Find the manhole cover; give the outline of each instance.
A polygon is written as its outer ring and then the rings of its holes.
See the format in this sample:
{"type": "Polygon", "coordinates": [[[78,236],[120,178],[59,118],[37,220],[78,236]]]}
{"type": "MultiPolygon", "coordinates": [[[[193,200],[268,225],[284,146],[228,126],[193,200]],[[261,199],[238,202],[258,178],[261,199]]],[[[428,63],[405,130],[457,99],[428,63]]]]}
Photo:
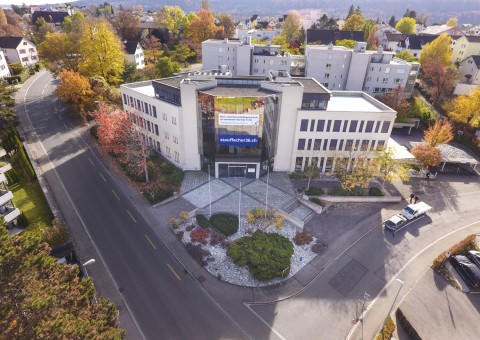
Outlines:
{"type": "Polygon", "coordinates": [[[328,283],[334,288],[341,294],[345,296],[349,293],[368,271],[369,270],[357,261],[352,260],[342,268],[328,283]]]}

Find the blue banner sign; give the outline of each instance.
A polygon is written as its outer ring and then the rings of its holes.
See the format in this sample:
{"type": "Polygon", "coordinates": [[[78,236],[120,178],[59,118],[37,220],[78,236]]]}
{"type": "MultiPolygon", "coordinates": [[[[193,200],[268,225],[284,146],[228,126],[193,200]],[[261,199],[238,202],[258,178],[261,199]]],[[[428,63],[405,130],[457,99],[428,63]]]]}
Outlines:
{"type": "Polygon", "coordinates": [[[258,143],[258,136],[256,135],[237,135],[219,134],[218,137],[218,141],[219,145],[238,146],[256,146],[258,143]]]}

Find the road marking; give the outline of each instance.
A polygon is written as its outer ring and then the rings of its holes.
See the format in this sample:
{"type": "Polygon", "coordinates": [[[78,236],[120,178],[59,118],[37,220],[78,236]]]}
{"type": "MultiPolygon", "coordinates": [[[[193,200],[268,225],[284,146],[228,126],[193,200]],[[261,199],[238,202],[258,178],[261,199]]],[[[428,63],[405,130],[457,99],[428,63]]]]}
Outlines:
{"type": "Polygon", "coordinates": [[[152,241],[148,236],[146,233],[145,236],[147,240],[154,249],[155,250],[157,249],[153,242],[152,241]]]}
{"type": "Polygon", "coordinates": [[[127,212],[131,218],[136,224],[137,222],[129,210],[127,208],[127,212]]]}
{"type": "Polygon", "coordinates": [[[114,194],[118,201],[119,200],[120,202],[120,199],[116,192],[112,189],[112,193],[114,194]]]}
{"type": "Polygon", "coordinates": [[[59,119],[62,120],[62,117],[58,114],[59,119]]]}
{"type": "Polygon", "coordinates": [[[95,165],[91,158],[89,156],[88,158],[89,160],[92,165],[95,166],[95,165]]]}
{"type": "Polygon", "coordinates": [[[67,130],[69,130],[69,129],[65,123],[64,125],[67,130]]]}
{"type": "Polygon", "coordinates": [[[170,270],[176,277],[180,282],[181,279],[179,275],[178,275],[170,265],[170,264],[167,263],[167,265],[170,270]]]}
{"type": "Polygon", "coordinates": [[[106,179],[100,171],[99,174],[104,181],[105,182],[107,182],[106,179]]]}

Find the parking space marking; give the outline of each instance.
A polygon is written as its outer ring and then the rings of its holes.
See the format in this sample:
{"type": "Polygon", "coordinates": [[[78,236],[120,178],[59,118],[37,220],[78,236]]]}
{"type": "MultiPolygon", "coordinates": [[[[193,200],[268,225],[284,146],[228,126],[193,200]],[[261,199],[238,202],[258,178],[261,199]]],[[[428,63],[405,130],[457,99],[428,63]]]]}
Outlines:
{"type": "Polygon", "coordinates": [[[170,270],[180,282],[181,279],[180,276],[179,276],[171,266],[171,265],[167,263],[167,265],[170,270]]]}
{"type": "Polygon", "coordinates": [[[105,178],[101,172],[99,172],[99,174],[104,181],[105,182],[107,182],[106,178],[105,178]]]}
{"type": "Polygon", "coordinates": [[[153,242],[148,236],[146,233],[145,236],[147,240],[154,249],[155,250],[157,249],[153,242]]]}
{"type": "Polygon", "coordinates": [[[120,199],[116,192],[115,193],[114,189],[112,189],[112,193],[114,194],[118,201],[119,200],[120,202],[120,199]]]}
{"type": "Polygon", "coordinates": [[[129,210],[127,208],[127,212],[131,218],[136,224],[137,222],[129,210]]]}
{"type": "Polygon", "coordinates": [[[95,165],[91,158],[89,156],[88,158],[89,160],[92,165],[95,166],[95,165]]]}

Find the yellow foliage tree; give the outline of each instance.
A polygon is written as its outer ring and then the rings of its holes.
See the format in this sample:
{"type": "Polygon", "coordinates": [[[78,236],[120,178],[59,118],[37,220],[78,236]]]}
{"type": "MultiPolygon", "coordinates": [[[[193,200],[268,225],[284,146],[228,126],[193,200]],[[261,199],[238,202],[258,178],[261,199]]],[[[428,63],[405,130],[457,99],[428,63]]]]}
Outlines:
{"type": "Polygon", "coordinates": [[[451,37],[446,34],[441,34],[440,36],[431,42],[426,44],[423,48],[420,54],[419,61],[422,66],[431,61],[438,61],[445,67],[451,64],[451,59],[452,55],[451,48],[451,37]]]}
{"type": "Polygon", "coordinates": [[[113,84],[118,83],[124,70],[124,60],[122,43],[111,27],[104,20],[96,23],[91,23],[85,24],[82,30],[82,34],[80,40],[80,47],[82,58],[79,69],[81,74],[88,77],[97,76],[102,76],[108,83],[113,84]]]}
{"type": "Polygon", "coordinates": [[[52,72],[56,74],[58,72],[63,68],[69,69],[74,71],[78,71],[80,60],[79,46],[72,33],[66,33],[54,32],[52,33],[47,33],[44,41],[38,45],[38,51],[41,58],[46,64],[46,67],[52,72]]]}
{"type": "Polygon", "coordinates": [[[85,118],[86,112],[93,104],[94,97],[94,93],[87,78],[72,70],[62,70],[59,74],[60,82],[56,91],[60,100],[67,103],[72,104],[78,114],[83,118],[85,118]]]}
{"type": "Polygon", "coordinates": [[[359,31],[363,29],[364,25],[364,21],[363,16],[359,13],[353,13],[346,21],[343,27],[342,26],[342,30],[346,30],[359,31]]]}
{"type": "Polygon", "coordinates": [[[456,27],[458,23],[458,19],[453,17],[451,18],[446,22],[446,26],[455,27],[456,27]]]}
{"type": "Polygon", "coordinates": [[[210,10],[201,9],[195,17],[191,18],[188,28],[188,37],[194,42],[198,44],[208,39],[214,38],[216,33],[218,29],[215,23],[215,19],[213,14],[210,10]]]}
{"type": "Polygon", "coordinates": [[[405,17],[398,21],[398,22],[395,27],[397,30],[404,34],[415,34],[416,32],[415,25],[416,27],[416,20],[413,18],[407,17],[405,17]]]}
{"type": "Polygon", "coordinates": [[[453,140],[453,129],[451,123],[446,120],[437,120],[434,125],[433,125],[426,130],[424,134],[424,142],[434,147],[441,144],[445,144],[453,140]]]}
{"type": "Polygon", "coordinates": [[[298,12],[294,10],[290,11],[289,11],[287,16],[285,19],[282,29],[282,33],[281,33],[285,38],[287,40],[295,40],[299,38],[301,34],[302,20],[298,12]]]}
{"type": "Polygon", "coordinates": [[[454,120],[468,125],[473,128],[480,128],[480,88],[477,88],[469,94],[460,96],[455,99],[452,106],[452,111],[447,114],[454,120]]]}

